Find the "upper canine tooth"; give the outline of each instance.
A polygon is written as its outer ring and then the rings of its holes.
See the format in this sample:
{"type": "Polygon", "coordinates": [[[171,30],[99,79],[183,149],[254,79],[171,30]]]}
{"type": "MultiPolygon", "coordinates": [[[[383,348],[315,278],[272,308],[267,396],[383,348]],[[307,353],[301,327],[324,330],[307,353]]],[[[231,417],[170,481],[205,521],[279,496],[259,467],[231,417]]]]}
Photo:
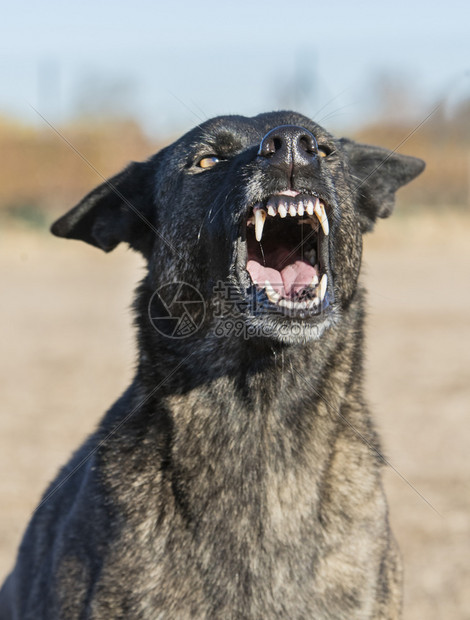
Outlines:
{"type": "Polygon", "coordinates": [[[253,210],[255,221],[255,236],[257,241],[260,242],[262,237],[264,224],[265,220],[267,216],[266,211],[261,207],[256,206],[253,210]]]}
{"type": "Polygon", "coordinates": [[[315,203],[314,210],[317,217],[320,223],[322,228],[326,237],[329,233],[329,225],[324,205],[320,202],[318,198],[317,198],[315,203]]]}
{"type": "Polygon", "coordinates": [[[308,214],[312,216],[314,212],[314,206],[312,201],[311,200],[307,200],[305,203],[305,208],[308,214]]]}
{"type": "Polygon", "coordinates": [[[321,221],[321,225],[324,232],[325,236],[328,236],[329,232],[329,224],[325,208],[323,204],[324,203],[320,203],[320,209],[321,207],[323,217],[321,221]]]}
{"type": "Polygon", "coordinates": [[[297,210],[295,205],[293,204],[291,204],[289,208],[289,214],[291,217],[295,217],[297,214],[297,210]]]}
{"type": "Polygon", "coordinates": [[[278,207],[278,212],[281,218],[285,218],[287,214],[287,210],[286,205],[285,203],[281,202],[278,207]]]}
{"type": "Polygon", "coordinates": [[[327,288],[327,274],[323,274],[323,275],[320,281],[319,288],[319,298],[321,302],[322,302],[325,296],[327,288]]]}

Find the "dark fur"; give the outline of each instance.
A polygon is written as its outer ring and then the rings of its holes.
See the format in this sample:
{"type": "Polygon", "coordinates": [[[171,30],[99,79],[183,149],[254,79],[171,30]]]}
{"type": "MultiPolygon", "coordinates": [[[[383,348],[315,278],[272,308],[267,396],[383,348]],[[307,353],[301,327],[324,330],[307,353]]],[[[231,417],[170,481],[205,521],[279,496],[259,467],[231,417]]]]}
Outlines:
{"type": "Polygon", "coordinates": [[[363,232],[371,230],[376,218],[390,215],[396,189],[422,172],[422,161],[346,140],[337,140],[307,118],[290,112],[264,114],[254,118],[222,117],[204,123],[144,163],[135,163],[93,192],[52,227],[56,235],[84,240],[110,252],[122,240],[145,255],[149,271],[137,290],[135,307],[140,356],[134,381],[51,485],[25,533],[16,566],[0,594],[0,619],[42,620],[99,618],[166,619],[392,619],[401,616],[401,565],[389,526],[381,479],[381,449],[362,394],[364,293],[358,284],[363,232]],[[215,282],[228,282],[242,297],[250,282],[245,268],[244,241],[239,226],[250,205],[290,185],[317,193],[329,204],[329,309],[319,317],[303,320],[241,310],[245,326],[269,329],[270,336],[215,338],[215,282]],[[149,300],[159,285],[176,281],[189,282],[202,293],[207,307],[201,328],[187,339],[173,340],[159,335],[148,319],[149,300]],[[283,124],[306,127],[332,154],[295,163],[289,180],[284,168],[257,154],[265,133],[283,124]],[[216,153],[224,161],[204,171],[195,164],[202,156],[216,153]]]}

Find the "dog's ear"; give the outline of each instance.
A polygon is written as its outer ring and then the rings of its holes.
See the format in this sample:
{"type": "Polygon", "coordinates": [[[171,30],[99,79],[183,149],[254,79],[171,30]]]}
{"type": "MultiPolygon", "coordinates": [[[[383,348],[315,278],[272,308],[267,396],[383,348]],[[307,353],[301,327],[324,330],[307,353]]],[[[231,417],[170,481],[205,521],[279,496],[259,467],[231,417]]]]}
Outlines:
{"type": "Polygon", "coordinates": [[[121,242],[125,242],[148,258],[150,254],[155,234],[155,219],[153,193],[154,167],[151,160],[142,163],[134,162],[118,174],[100,185],[83,198],[76,206],[52,224],[51,231],[55,236],[82,240],[107,252],[111,251],[121,242]]]}
{"type": "Polygon", "coordinates": [[[425,166],[425,162],[418,158],[402,155],[390,150],[374,146],[360,144],[348,139],[342,139],[341,143],[348,157],[350,167],[353,177],[353,183],[357,196],[357,206],[360,215],[363,232],[370,231],[378,217],[384,218],[389,216],[393,209],[395,201],[395,192],[402,186],[408,183],[422,172],[425,166]]]}

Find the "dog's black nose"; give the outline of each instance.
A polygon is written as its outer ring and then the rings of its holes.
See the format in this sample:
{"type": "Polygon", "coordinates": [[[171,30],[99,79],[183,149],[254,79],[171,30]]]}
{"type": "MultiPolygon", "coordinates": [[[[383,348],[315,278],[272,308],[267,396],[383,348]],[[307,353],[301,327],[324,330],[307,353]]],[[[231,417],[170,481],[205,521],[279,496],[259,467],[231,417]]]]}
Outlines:
{"type": "Polygon", "coordinates": [[[292,125],[283,125],[275,128],[268,132],[262,139],[258,153],[259,157],[269,158],[273,164],[279,167],[290,166],[297,164],[310,163],[312,158],[318,154],[318,147],[317,142],[313,134],[303,127],[292,125]]]}

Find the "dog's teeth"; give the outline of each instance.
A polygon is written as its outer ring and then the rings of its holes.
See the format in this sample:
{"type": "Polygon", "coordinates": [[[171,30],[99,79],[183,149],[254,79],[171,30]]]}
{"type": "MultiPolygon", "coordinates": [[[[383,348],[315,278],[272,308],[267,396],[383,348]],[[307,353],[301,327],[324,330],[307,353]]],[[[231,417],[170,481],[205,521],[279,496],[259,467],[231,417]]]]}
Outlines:
{"type": "Polygon", "coordinates": [[[291,217],[295,217],[297,214],[297,210],[295,205],[293,204],[291,204],[289,208],[289,214],[291,217]]]}
{"type": "Polygon", "coordinates": [[[281,218],[285,218],[287,215],[287,211],[286,204],[284,203],[280,203],[278,207],[278,212],[281,218]]]}
{"type": "Polygon", "coordinates": [[[277,210],[276,201],[274,197],[271,197],[267,202],[267,209],[268,215],[272,216],[273,217],[277,215],[277,210]]]}
{"type": "Polygon", "coordinates": [[[289,309],[294,309],[295,306],[293,301],[284,299],[281,299],[278,304],[280,306],[285,307],[289,309]]]}
{"type": "Polygon", "coordinates": [[[267,279],[265,282],[265,291],[268,298],[268,299],[274,303],[278,303],[281,298],[281,295],[277,292],[274,289],[271,284],[267,279]]]}
{"type": "Polygon", "coordinates": [[[303,201],[299,201],[297,207],[297,213],[299,216],[303,216],[305,211],[304,208],[303,201]]]}
{"type": "Polygon", "coordinates": [[[317,274],[315,274],[312,279],[309,285],[310,288],[316,288],[319,282],[319,279],[317,274]]]}
{"type": "Polygon", "coordinates": [[[262,238],[263,229],[265,220],[267,215],[265,210],[261,207],[254,207],[253,211],[254,215],[255,223],[255,236],[257,241],[260,242],[262,238]]]}
{"type": "Polygon", "coordinates": [[[322,216],[322,213],[320,207],[320,202],[319,198],[316,198],[314,205],[314,212],[318,219],[321,225],[322,216]]]}
{"type": "Polygon", "coordinates": [[[329,224],[325,208],[322,202],[320,205],[322,211],[322,215],[323,217],[321,223],[322,228],[326,237],[329,233],[329,224]]]}
{"type": "Polygon", "coordinates": [[[320,302],[322,302],[325,296],[327,288],[327,274],[323,274],[323,275],[320,281],[319,288],[319,298],[320,302]]]}
{"type": "Polygon", "coordinates": [[[329,233],[329,226],[327,217],[325,209],[323,204],[317,197],[314,207],[314,211],[320,223],[322,228],[326,237],[329,233]]]}
{"type": "Polygon", "coordinates": [[[305,208],[308,214],[311,216],[314,214],[314,205],[312,201],[311,200],[307,200],[305,203],[305,208]]]}

